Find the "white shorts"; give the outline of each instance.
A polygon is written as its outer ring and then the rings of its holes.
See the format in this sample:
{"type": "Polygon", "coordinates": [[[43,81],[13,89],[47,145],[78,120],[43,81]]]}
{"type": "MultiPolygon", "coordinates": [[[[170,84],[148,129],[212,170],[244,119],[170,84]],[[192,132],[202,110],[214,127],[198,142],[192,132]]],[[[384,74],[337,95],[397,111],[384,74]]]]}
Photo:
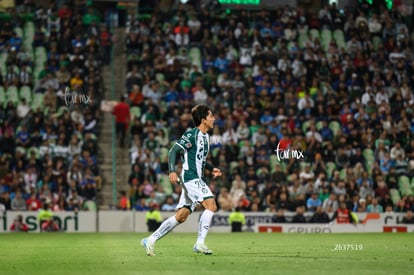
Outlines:
{"type": "Polygon", "coordinates": [[[186,182],[181,185],[182,190],[179,201],[176,208],[177,210],[184,207],[188,208],[192,212],[194,211],[196,204],[200,203],[209,198],[215,198],[211,191],[209,187],[203,180],[199,179],[195,179],[190,181],[186,182]]]}

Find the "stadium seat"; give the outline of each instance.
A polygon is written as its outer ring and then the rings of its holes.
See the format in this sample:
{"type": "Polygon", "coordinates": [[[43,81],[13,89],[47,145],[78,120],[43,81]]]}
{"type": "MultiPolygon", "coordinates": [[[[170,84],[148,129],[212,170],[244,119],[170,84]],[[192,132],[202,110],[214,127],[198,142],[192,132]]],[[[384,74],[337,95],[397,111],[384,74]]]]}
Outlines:
{"type": "Polygon", "coordinates": [[[253,72],[252,68],[248,67],[245,67],[243,70],[243,74],[246,79],[246,77],[250,77],[252,76],[252,72],[253,72]]]}
{"type": "Polygon", "coordinates": [[[313,41],[316,39],[314,38],[318,38],[320,41],[320,34],[318,29],[310,29],[309,32],[310,39],[313,41]]]}
{"type": "Polygon", "coordinates": [[[327,29],[323,29],[321,32],[321,42],[323,49],[324,49],[326,53],[328,49],[331,41],[332,39],[332,33],[331,31],[327,29]]]}
{"type": "Polygon", "coordinates": [[[35,31],[35,27],[33,22],[29,21],[25,23],[23,30],[24,36],[23,38],[25,42],[25,45],[30,44],[30,45],[32,44],[35,31]]]}
{"type": "MultiPolygon", "coordinates": [[[[21,146],[17,146],[15,150],[17,151],[15,152],[19,152],[23,155],[25,155],[27,150],[25,150],[27,149],[21,146]]],[[[17,131],[16,132],[17,134],[17,131]]]]}
{"type": "Polygon", "coordinates": [[[159,179],[159,183],[162,187],[164,192],[168,195],[172,194],[173,190],[172,191],[172,186],[169,179],[168,175],[164,174],[160,174],[159,179]]]}
{"type": "Polygon", "coordinates": [[[162,85],[163,81],[164,83],[165,77],[163,73],[156,73],[155,79],[162,85]]]}
{"type": "Polygon", "coordinates": [[[333,39],[335,40],[337,44],[339,49],[342,48],[346,48],[346,45],[345,38],[343,30],[339,29],[336,29],[333,33],[333,39]]]}
{"type": "Polygon", "coordinates": [[[23,38],[23,29],[20,27],[15,27],[14,30],[15,31],[17,36],[23,38]]]}
{"type": "Polygon", "coordinates": [[[315,126],[316,126],[316,128],[318,131],[322,129],[323,125],[323,122],[322,121],[318,121],[315,126]]]}
{"type": "Polygon", "coordinates": [[[219,155],[220,149],[221,148],[217,148],[217,147],[213,149],[212,148],[211,153],[212,157],[217,157],[218,153],[219,155]]]}
{"type": "Polygon", "coordinates": [[[367,162],[366,160],[365,167],[366,171],[367,171],[369,176],[373,175],[372,174],[373,168],[375,164],[375,161],[373,160],[370,161],[369,159],[367,162]]]}
{"type": "Polygon", "coordinates": [[[328,178],[332,176],[334,171],[335,171],[336,167],[336,164],[333,162],[327,162],[326,165],[326,170],[327,176],[328,178]]]}
{"type": "Polygon", "coordinates": [[[369,148],[367,148],[363,150],[362,154],[366,161],[375,161],[375,155],[373,150],[369,148]]]}
{"type": "Polygon", "coordinates": [[[28,86],[22,86],[20,89],[19,93],[20,95],[20,99],[25,99],[28,105],[29,103],[29,106],[32,100],[32,95],[31,88],[28,86]]]}
{"type": "Polygon", "coordinates": [[[45,57],[47,60],[47,53],[45,47],[41,46],[42,47],[36,47],[35,50],[35,59],[42,58],[44,59],[45,57]]]}
{"type": "Polygon", "coordinates": [[[301,30],[300,29],[298,37],[298,41],[300,48],[304,48],[305,46],[306,41],[310,38],[308,38],[307,30],[305,28],[301,30]]]}
{"type": "Polygon", "coordinates": [[[291,52],[291,49],[295,47],[295,45],[294,41],[290,41],[287,46],[288,52],[291,52]]]}
{"type": "Polygon", "coordinates": [[[168,148],[164,147],[161,147],[159,152],[159,156],[161,160],[166,159],[168,156],[168,152],[169,152],[168,148]]]}
{"type": "Polygon", "coordinates": [[[139,119],[141,116],[141,111],[140,107],[135,106],[130,108],[131,120],[135,120],[133,119],[137,118],[139,119]]]}
{"type": "Polygon", "coordinates": [[[301,171],[305,170],[306,167],[310,166],[310,163],[309,163],[305,161],[300,161],[299,163],[300,169],[301,171]]]}
{"type": "Polygon", "coordinates": [[[3,105],[6,101],[7,97],[6,99],[6,94],[3,86],[0,86],[0,106],[4,106],[3,105]]]}
{"type": "Polygon", "coordinates": [[[408,176],[403,175],[398,178],[398,183],[400,190],[400,191],[404,189],[410,188],[410,178],[409,180],[408,176]]]}
{"type": "Polygon", "coordinates": [[[281,169],[281,171],[286,172],[286,166],[287,166],[285,161],[281,160],[280,162],[275,154],[272,154],[270,157],[270,173],[273,173],[275,170],[276,165],[280,165],[281,169]]]}
{"type": "Polygon", "coordinates": [[[303,133],[305,133],[309,130],[307,130],[310,124],[310,123],[309,119],[308,121],[304,121],[301,128],[303,133]]]}
{"type": "Polygon", "coordinates": [[[200,49],[196,47],[192,47],[190,50],[189,54],[191,58],[193,64],[197,65],[200,70],[202,69],[201,62],[202,56],[201,58],[201,53],[200,49]]]}
{"type": "Polygon", "coordinates": [[[346,168],[342,168],[340,171],[340,172],[339,176],[341,180],[345,180],[346,178],[346,168]]]}
{"type": "Polygon", "coordinates": [[[332,131],[335,138],[338,134],[339,134],[341,130],[341,126],[339,122],[337,121],[332,121],[329,123],[329,127],[332,131]]]}
{"type": "MultiPolygon", "coordinates": [[[[411,188],[410,183],[408,182],[404,179],[400,180],[402,181],[399,180],[399,188],[400,194],[404,196],[408,196],[413,194],[413,192],[411,188]]],[[[405,177],[407,176],[403,176],[401,177],[405,177]]]]}
{"type": "Polygon", "coordinates": [[[372,44],[375,51],[379,50],[378,49],[378,46],[382,43],[383,43],[381,38],[377,36],[373,36],[372,39],[372,44]]]}
{"type": "Polygon", "coordinates": [[[16,105],[18,104],[20,100],[17,88],[16,86],[9,86],[6,92],[7,101],[11,101],[16,105]]]}
{"type": "Polygon", "coordinates": [[[393,200],[394,206],[401,198],[399,192],[397,189],[390,189],[390,194],[392,202],[393,200]]]}
{"type": "Polygon", "coordinates": [[[414,176],[411,180],[410,186],[412,191],[414,191],[414,176]]]}
{"type": "Polygon", "coordinates": [[[83,210],[90,211],[96,211],[97,209],[97,207],[95,201],[91,200],[86,200],[83,205],[83,210]]]}
{"type": "Polygon", "coordinates": [[[275,165],[279,163],[279,162],[276,155],[274,154],[272,154],[269,159],[270,165],[270,173],[273,173],[275,169],[275,165]]]}
{"type": "Polygon", "coordinates": [[[36,159],[39,159],[40,155],[39,148],[37,147],[34,146],[30,147],[27,151],[27,157],[29,158],[32,152],[36,153],[35,154],[36,159]]]}
{"type": "Polygon", "coordinates": [[[239,163],[237,161],[234,161],[230,162],[229,168],[231,172],[232,171],[239,166],[239,163]]]}
{"type": "Polygon", "coordinates": [[[33,96],[33,98],[31,106],[33,110],[37,110],[39,108],[43,107],[44,102],[43,99],[44,95],[40,93],[35,93],[33,96]]]}
{"type": "Polygon", "coordinates": [[[69,110],[70,109],[66,106],[60,106],[56,114],[57,117],[58,115],[58,117],[62,115],[64,112],[68,112],[69,110]]]}

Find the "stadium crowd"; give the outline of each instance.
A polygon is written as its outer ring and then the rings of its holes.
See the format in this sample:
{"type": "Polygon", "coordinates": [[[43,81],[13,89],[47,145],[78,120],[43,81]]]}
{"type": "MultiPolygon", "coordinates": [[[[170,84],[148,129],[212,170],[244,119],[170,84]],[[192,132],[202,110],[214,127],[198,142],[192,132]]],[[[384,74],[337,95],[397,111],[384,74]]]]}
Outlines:
{"type": "Polygon", "coordinates": [[[34,1],[16,1],[16,6],[1,14],[0,35],[0,191],[0,211],[9,210],[40,210],[47,203],[53,211],[75,211],[96,209],[96,197],[101,185],[101,180],[97,157],[97,138],[99,134],[98,124],[100,117],[99,108],[102,91],[101,69],[103,64],[109,62],[106,47],[110,46],[111,36],[107,28],[101,28],[101,17],[91,5],[91,1],[71,1],[58,6],[56,1],[50,1],[47,7],[40,6],[34,1]]]}
{"type": "MultiPolygon", "coordinates": [[[[180,4],[177,11],[165,14],[157,10],[150,14],[129,15],[127,22],[125,42],[128,56],[126,85],[133,118],[130,127],[131,174],[128,180],[130,191],[122,196],[122,209],[174,211],[181,189],[168,183],[168,148],[192,125],[190,110],[196,103],[206,103],[215,110],[216,126],[211,135],[211,162],[222,169],[224,176],[214,180],[205,174],[221,210],[267,211],[282,219],[285,211],[296,213],[299,221],[305,212],[334,214],[340,207],[357,212],[406,212],[414,209],[414,164],[413,115],[414,55],[412,51],[411,22],[398,6],[372,11],[365,2],[354,9],[339,10],[335,5],[327,6],[313,14],[286,6],[266,11],[207,9],[196,11],[180,4]]],[[[100,72],[102,64],[108,62],[112,36],[107,28],[101,28],[101,18],[89,1],[76,1],[57,7],[53,0],[49,8],[38,8],[33,1],[26,1],[1,16],[0,41],[0,208],[7,210],[39,210],[45,201],[51,203],[53,211],[92,209],[101,183],[97,154],[99,103],[102,92],[100,72]]]]}
{"type": "Polygon", "coordinates": [[[167,211],[174,211],[181,187],[168,184],[168,148],[187,128],[192,127],[190,110],[195,104],[204,103],[215,109],[216,125],[211,135],[211,162],[223,170],[225,176],[213,180],[207,172],[206,177],[222,211],[231,211],[237,207],[243,211],[267,211],[281,217],[286,210],[299,215],[308,212],[334,214],[340,207],[355,212],[403,212],[414,209],[413,184],[414,159],[413,116],[414,55],[412,50],[411,21],[396,4],[390,11],[384,5],[378,10],[372,10],[365,1],[354,9],[339,10],[335,4],[323,7],[319,12],[313,14],[286,6],[271,10],[250,11],[246,10],[217,10],[206,8],[198,12],[182,4],[176,11],[167,14],[156,11],[150,14],[133,15],[128,16],[126,46],[128,57],[126,84],[132,116],[130,131],[131,172],[129,182],[130,207],[140,211],[155,207],[167,211]],[[287,148],[296,154],[285,153],[287,148]]]}

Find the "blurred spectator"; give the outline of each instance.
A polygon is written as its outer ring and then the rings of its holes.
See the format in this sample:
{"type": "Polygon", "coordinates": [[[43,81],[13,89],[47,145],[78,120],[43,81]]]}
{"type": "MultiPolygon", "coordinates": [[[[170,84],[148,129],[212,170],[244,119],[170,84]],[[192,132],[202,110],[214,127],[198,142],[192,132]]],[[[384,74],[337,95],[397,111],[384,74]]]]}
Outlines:
{"type": "Polygon", "coordinates": [[[126,192],[125,191],[121,191],[120,193],[121,197],[120,196],[119,202],[118,209],[123,210],[129,210],[131,208],[129,199],[126,192]]]}
{"type": "MultiPolygon", "coordinates": [[[[66,174],[82,150],[82,141],[88,142],[88,132],[97,135],[98,114],[100,86],[99,79],[101,54],[94,49],[98,46],[95,42],[98,34],[97,25],[91,24],[87,29],[77,18],[82,18],[84,12],[79,9],[72,10],[68,5],[63,5],[59,11],[52,5],[46,13],[39,9],[33,21],[27,19],[26,26],[35,28],[32,39],[18,36],[16,27],[20,27],[15,20],[4,22],[1,32],[6,35],[11,47],[4,48],[7,58],[3,64],[6,71],[5,77],[0,77],[0,85],[6,88],[10,87],[17,88],[17,96],[15,100],[2,103],[0,107],[0,120],[2,121],[0,133],[0,155],[8,155],[10,159],[10,171],[12,172],[9,185],[13,182],[18,183],[23,193],[31,194],[29,198],[25,197],[28,203],[28,210],[37,210],[40,206],[39,198],[51,198],[65,197],[60,200],[65,201],[68,187],[81,190],[89,198],[95,198],[94,188],[80,185],[83,181],[66,181],[66,174]],[[86,92],[94,99],[92,103],[81,107],[80,97],[86,92]],[[31,55],[32,47],[36,54],[31,55]],[[58,168],[53,164],[60,163],[58,168]],[[70,85],[73,91],[69,91],[70,85]]],[[[99,169],[91,166],[98,186],[99,169]]],[[[98,151],[90,151],[94,158],[98,151]]],[[[94,14],[94,8],[90,6],[92,14],[94,14]]]]}
{"type": "Polygon", "coordinates": [[[306,223],[306,219],[304,215],[305,209],[305,207],[298,206],[297,208],[296,206],[296,213],[292,218],[292,223],[306,223]]]}
{"type": "Polygon", "coordinates": [[[350,223],[351,219],[350,218],[350,211],[346,208],[346,204],[345,202],[341,202],[338,209],[335,213],[332,219],[335,219],[336,217],[336,222],[339,223],[350,223]]]}
{"type": "Polygon", "coordinates": [[[146,216],[146,222],[148,229],[149,232],[152,232],[156,230],[160,225],[162,221],[162,217],[157,205],[155,204],[150,204],[149,211],[147,211],[146,216]]]}
{"type": "Polygon", "coordinates": [[[1,193],[0,202],[0,208],[3,210],[1,211],[11,210],[11,205],[10,194],[7,190],[6,192],[1,193]]]}
{"type": "Polygon", "coordinates": [[[120,141],[120,146],[123,147],[125,146],[126,131],[127,131],[130,119],[130,110],[129,106],[126,102],[126,100],[125,96],[122,96],[120,101],[114,108],[112,112],[115,115],[116,119],[116,128],[117,136],[119,137],[120,141]]]}
{"type": "Polygon", "coordinates": [[[50,209],[48,203],[44,202],[42,209],[40,210],[38,214],[38,218],[41,230],[41,231],[46,232],[52,232],[57,231],[59,230],[59,226],[53,219],[53,213],[50,209]]]}
{"type": "Polygon", "coordinates": [[[323,212],[330,213],[335,213],[338,209],[338,202],[336,198],[337,198],[335,193],[331,193],[329,196],[329,198],[325,199],[325,200],[322,205],[322,208],[323,212]]]}
{"type": "Polygon", "coordinates": [[[24,199],[20,190],[18,190],[15,193],[15,197],[12,199],[11,204],[11,210],[16,211],[24,211],[27,209],[26,202],[24,199]]]}
{"type": "Polygon", "coordinates": [[[240,175],[236,175],[234,181],[232,182],[232,186],[230,190],[230,197],[232,198],[233,202],[233,208],[237,206],[240,199],[246,195],[245,191],[246,187],[246,185],[244,181],[242,180],[240,175]]]}
{"type": "Polygon", "coordinates": [[[27,224],[23,223],[23,217],[22,215],[18,215],[13,222],[13,223],[10,227],[10,231],[17,232],[28,232],[29,228],[28,228],[27,224]]]}
{"type": "Polygon", "coordinates": [[[29,198],[26,200],[27,210],[32,211],[36,211],[40,209],[41,209],[41,203],[37,196],[36,192],[32,191],[29,198]]]}
{"type": "Polygon", "coordinates": [[[234,211],[229,215],[228,221],[231,226],[231,232],[242,232],[242,226],[246,223],[245,219],[245,215],[242,213],[238,207],[236,207],[234,211]]]}
{"type": "Polygon", "coordinates": [[[220,193],[218,197],[218,203],[221,210],[226,211],[232,211],[233,209],[233,200],[226,187],[222,187],[220,190],[220,193]]]}
{"type": "Polygon", "coordinates": [[[308,198],[306,205],[308,211],[315,212],[318,207],[322,206],[322,203],[318,196],[318,193],[313,192],[310,198],[308,198]]]}
{"type": "Polygon", "coordinates": [[[173,197],[172,196],[168,196],[165,198],[165,202],[162,204],[161,211],[165,211],[169,212],[176,211],[177,204],[174,201],[173,197]]]}
{"type": "Polygon", "coordinates": [[[276,214],[272,216],[272,222],[275,223],[286,223],[287,221],[285,215],[285,210],[282,208],[281,208],[277,210],[276,214]]]}
{"type": "Polygon", "coordinates": [[[408,210],[402,220],[402,223],[407,224],[414,224],[414,218],[413,214],[411,210],[408,210]]]}
{"type": "Polygon", "coordinates": [[[382,205],[378,204],[378,202],[377,198],[373,198],[372,201],[372,203],[368,205],[366,210],[368,211],[366,212],[373,213],[382,213],[384,212],[383,209],[382,205]]]}
{"type": "Polygon", "coordinates": [[[312,223],[327,223],[331,220],[330,219],[327,213],[322,210],[324,209],[320,206],[318,206],[315,211],[315,212],[311,218],[309,222],[312,223]]]}

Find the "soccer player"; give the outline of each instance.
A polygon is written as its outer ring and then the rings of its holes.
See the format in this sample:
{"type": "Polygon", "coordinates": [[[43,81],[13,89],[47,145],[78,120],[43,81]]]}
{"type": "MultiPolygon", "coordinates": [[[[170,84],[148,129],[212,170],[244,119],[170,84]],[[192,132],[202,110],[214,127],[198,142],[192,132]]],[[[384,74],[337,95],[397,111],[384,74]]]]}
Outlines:
{"type": "Polygon", "coordinates": [[[206,162],[206,160],[209,150],[209,136],[207,132],[214,127],[215,118],[210,108],[205,105],[196,105],[192,110],[192,119],[196,127],[186,132],[172,147],[169,152],[169,179],[172,184],[178,183],[182,184],[182,192],[177,207],[176,215],[165,220],[155,232],[147,238],[141,239],[141,244],[144,248],[148,256],[155,256],[154,249],[155,242],[163,237],[171,231],[178,225],[186,221],[187,217],[193,212],[196,205],[200,203],[205,209],[200,218],[198,236],[197,241],[193,248],[194,252],[209,255],[213,253],[205,244],[205,239],[207,235],[213,215],[217,208],[213,195],[209,187],[203,179],[204,169],[210,170],[214,178],[218,177],[222,175],[221,170],[206,162]],[[184,153],[183,165],[180,177],[178,175],[175,168],[176,156],[180,153],[184,153]]]}

